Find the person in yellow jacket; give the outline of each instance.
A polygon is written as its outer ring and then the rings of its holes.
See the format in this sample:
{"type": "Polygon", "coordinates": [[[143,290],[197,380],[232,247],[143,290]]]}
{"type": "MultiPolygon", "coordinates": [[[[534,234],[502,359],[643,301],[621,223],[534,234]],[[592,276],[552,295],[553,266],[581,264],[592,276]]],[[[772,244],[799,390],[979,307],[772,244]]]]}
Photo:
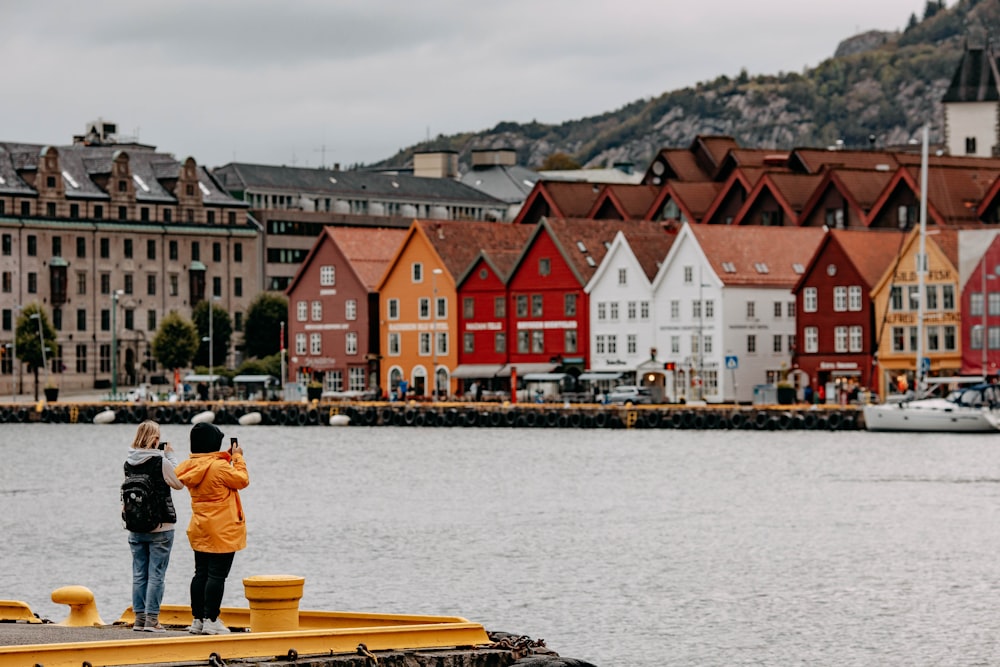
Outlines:
{"type": "Polygon", "coordinates": [[[236,552],[246,547],[246,523],[238,491],[248,486],[249,479],[242,449],[234,439],[229,451],[220,451],[223,434],[215,425],[203,422],[195,425],[190,434],[191,457],[177,466],[175,472],[180,481],[188,488],[191,498],[192,514],[187,531],[188,538],[194,552],[195,570],[190,589],[193,624],[187,629],[193,634],[222,634],[230,632],[218,617],[225,586],[236,552]]]}

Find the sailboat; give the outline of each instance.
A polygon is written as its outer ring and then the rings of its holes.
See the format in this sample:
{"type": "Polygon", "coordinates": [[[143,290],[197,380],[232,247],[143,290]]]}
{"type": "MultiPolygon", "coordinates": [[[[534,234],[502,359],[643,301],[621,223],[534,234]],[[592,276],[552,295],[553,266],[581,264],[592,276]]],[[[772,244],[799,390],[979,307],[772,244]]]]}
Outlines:
{"type": "MultiPolygon", "coordinates": [[[[926,397],[881,404],[868,404],[863,409],[865,428],[870,431],[953,432],[992,432],[1000,430],[1000,386],[982,383],[953,391],[945,397],[926,397]]],[[[924,375],[927,370],[923,361],[925,276],[927,272],[926,238],[927,200],[928,127],[924,126],[921,166],[920,245],[917,257],[918,295],[918,329],[916,359],[916,396],[926,395],[927,381],[924,375]]]]}

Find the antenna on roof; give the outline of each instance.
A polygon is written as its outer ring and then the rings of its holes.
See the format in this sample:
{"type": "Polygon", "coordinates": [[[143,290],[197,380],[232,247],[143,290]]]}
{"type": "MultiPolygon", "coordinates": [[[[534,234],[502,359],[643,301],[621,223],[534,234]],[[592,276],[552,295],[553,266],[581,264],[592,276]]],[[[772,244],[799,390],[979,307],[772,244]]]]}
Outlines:
{"type": "Polygon", "coordinates": [[[327,167],[325,159],[325,156],[327,148],[325,142],[318,148],[314,149],[314,152],[321,152],[321,161],[318,169],[326,169],[327,167]]]}

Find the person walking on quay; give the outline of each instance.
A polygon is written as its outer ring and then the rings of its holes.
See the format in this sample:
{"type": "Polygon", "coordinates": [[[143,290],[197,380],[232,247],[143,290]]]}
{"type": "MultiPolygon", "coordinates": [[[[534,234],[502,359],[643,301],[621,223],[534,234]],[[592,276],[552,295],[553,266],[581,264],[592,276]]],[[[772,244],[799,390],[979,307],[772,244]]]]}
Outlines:
{"type": "Polygon", "coordinates": [[[139,425],[124,466],[126,480],[122,486],[122,516],[129,534],[128,539],[132,557],[132,606],[135,617],[133,630],[161,633],[166,631],[159,622],[159,611],[164,592],[165,578],[174,539],[174,527],[177,519],[170,490],[184,488],[173,470],[178,462],[170,443],[160,443],[160,429],[156,421],[146,420],[139,425]]]}
{"type": "Polygon", "coordinates": [[[194,553],[195,571],[190,587],[191,607],[193,622],[188,629],[192,634],[222,634],[230,632],[219,617],[226,579],[229,574],[236,552],[246,547],[246,523],[238,491],[248,486],[249,478],[242,449],[233,437],[228,451],[220,451],[223,433],[212,424],[202,422],[195,425],[190,432],[191,457],[176,468],[177,476],[190,492],[193,513],[186,533],[194,553]]]}

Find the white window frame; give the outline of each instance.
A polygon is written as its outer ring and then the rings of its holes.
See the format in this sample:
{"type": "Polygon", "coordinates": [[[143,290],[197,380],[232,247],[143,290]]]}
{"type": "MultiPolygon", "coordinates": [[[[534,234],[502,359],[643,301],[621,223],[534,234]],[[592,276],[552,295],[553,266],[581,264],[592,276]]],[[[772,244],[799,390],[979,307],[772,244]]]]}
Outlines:
{"type": "Polygon", "coordinates": [[[422,263],[418,262],[411,263],[411,283],[423,283],[423,267],[422,263]]]}
{"type": "Polygon", "coordinates": [[[859,353],[863,351],[863,327],[859,325],[852,325],[849,329],[849,341],[848,348],[851,353],[859,353]]]}
{"type": "Polygon", "coordinates": [[[805,287],[803,290],[803,312],[817,312],[818,300],[818,292],[816,287],[805,287]]]}
{"type": "Polygon", "coordinates": [[[305,355],[307,348],[307,337],[305,333],[297,333],[295,336],[295,353],[298,355],[305,355]]]}
{"type": "Polygon", "coordinates": [[[398,320],[400,315],[399,306],[399,299],[393,298],[388,300],[387,304],[388,318],[390,320],[398,320]]]}
{"type": "Polygon", "coordinates": [[[335,267],[332,265],[324,265],[320,267],[320,286],[333,286],[336,284],[335,279],[335,267]]]}
{"type": "Polygon", "coordinates": [[[861,286],[853,285],[848,287],[848,310],[854,312],[858,312],[862,310],[862,290],[861,286]]]}
{"type": "Polygon", "coordinates": [[[304,300],[299,300],[296,305],[297,315],[297,321],[302,322],[307,321],[308,317],[308,302],[304,300]]]}
{"type": "Polygon", "coordinates": [[[389,356],[401,356],[401,337],[399,332],[390,332],[388,335],[388,352],[389,356]]]}
{"type": "Polygon", "coordinates": [[[356,355],[358,352],[358,336],[357,332],[348,331],[345,336],[345,354],[350,355],[356,355]]]}
{"type": "Polygon", "coordinates": [[[309,354],[313,356],[317,356],[322,354],[322,333],[310,333],[309,340],[309,345],[310,347],[309,354]]]}
{"type": "Polygon", "coordinates": [[[804,353],[818,353],[818,327],[809,326],[811,327],[805,327],[803,331],[804,335],[804,353]]]}
{"type": "Polygon", "coordinates": [[[345,301],[345,319],[350,320],[357,320],[357,300],[353,299],[349,299],[345,301]]]}
{"type": "MultiPolygon", "coordinates": [[[[846,353],[848,350],[848,326],[836,326],[834,329],[834,351],[837,353],[846,353]]],[[[845,298],[846,296],[846,290],[845,292],[845,298]]]]}
{"type": "Polygon", "coordinates": [[[311,320],[317,322],[322,321],[323,313],[322,300],[313,300],[311,303],[311,320]]]}
{"type": "Polygon", "coordinates": [[[836,312],[846,312],[848,300],[847,297],[847,286],[835,286],[833,289],[833,310],[836,312]]]}

